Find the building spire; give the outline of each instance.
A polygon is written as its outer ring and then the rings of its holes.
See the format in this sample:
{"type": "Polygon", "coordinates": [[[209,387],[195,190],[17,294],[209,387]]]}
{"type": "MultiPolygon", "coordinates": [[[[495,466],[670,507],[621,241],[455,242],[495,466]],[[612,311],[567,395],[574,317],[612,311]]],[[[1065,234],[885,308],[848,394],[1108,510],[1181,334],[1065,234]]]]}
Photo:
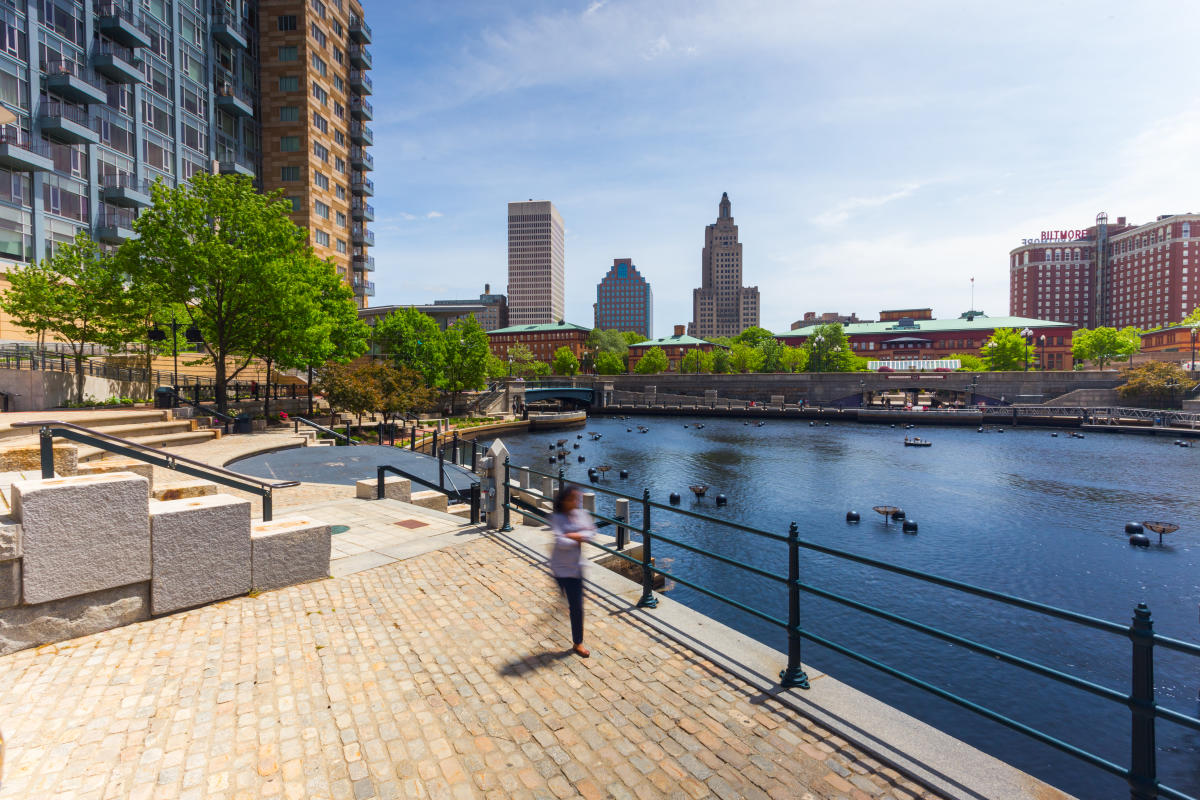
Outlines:
{"type": "Polygon", "coordinates": [[[719,207],[719,218],[729,218],[731,215],[731,204],[727,193],[723,192],[719,207]]]}

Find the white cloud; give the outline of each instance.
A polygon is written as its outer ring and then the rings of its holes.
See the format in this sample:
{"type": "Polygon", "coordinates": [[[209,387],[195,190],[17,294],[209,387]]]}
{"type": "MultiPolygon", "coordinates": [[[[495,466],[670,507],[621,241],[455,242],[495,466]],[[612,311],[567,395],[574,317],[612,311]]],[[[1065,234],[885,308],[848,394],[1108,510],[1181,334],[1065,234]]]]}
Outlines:
{"type": "Polygon", "coordinates": [[[661,35],[651,43],[643,55],[643,59],[647,61],[653,60],[671,53],[672,47],[670,42],[665,35],[661,35]]]}
{"type": "Polygon", "coordinates": [[[430,211],[425,215],[427,219],[432,219],[439,218],[445,216],[441,212],[435,211],[430,211]]]}
{"type": "Polygon", "coordinates": [[[584,16],[591,16],[608,4],[609,0],[594,0],[587,8],[584,13],[584,16]]]}
{"type": "Polygon", "coordinates": [[[837,204],[832,208],[814,217],[812,221],[816,224],[825,227],[837,226],[847,221],[854,213],[863,209],[874,208],[908,197],[922,187],[922,183],[909,183],[895,191],[881,195],[862,197],[852,197],[837,204]]]}

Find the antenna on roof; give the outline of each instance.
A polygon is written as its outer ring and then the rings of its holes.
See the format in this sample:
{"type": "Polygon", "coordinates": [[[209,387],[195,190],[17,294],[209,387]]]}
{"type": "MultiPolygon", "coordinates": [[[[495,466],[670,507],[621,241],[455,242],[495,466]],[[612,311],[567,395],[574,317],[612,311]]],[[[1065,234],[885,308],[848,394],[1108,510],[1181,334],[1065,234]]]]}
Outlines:
{"type": "Polygon", "coordinates": [[[974,310],[974,277],[970,277],[970,295],[971,293],[969,309],[972,311],[974,310]]]}

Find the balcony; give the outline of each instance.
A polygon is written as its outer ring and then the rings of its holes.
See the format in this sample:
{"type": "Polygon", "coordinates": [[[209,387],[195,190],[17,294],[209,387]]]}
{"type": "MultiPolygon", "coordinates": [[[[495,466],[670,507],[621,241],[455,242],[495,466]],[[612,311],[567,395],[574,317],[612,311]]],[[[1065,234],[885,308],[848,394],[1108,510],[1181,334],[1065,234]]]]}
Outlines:
{"type": "Polygon", "coordinates": [[[102,41],[97,44],[93,58],[93,64],[96,70],[117,83],[134,84],[142,82],[144,78],[142,71],[143,60],[130,49],[106,41],[102,41]]]}
{"type": "Polygon", "coordinates": [[[252,117],[254,112],[252,98],[245,92],[228,84],[221,84],[216,87],[216,103],[217,107],[236,117],[252,117]]]}
{"type": "Polygon", "coordinates": [[[355,225],[352,229],[352,244],[358,247],[372,247],[375,243],[374,232],[367,230],[363,225],[355,225]]]}
{"type": "Polygon", "coordinates": [[[100,80],[85,66],[75,61],[64,59],[54,59],[47,62],[44,68],[46,75],[46,88],[48,92],[68,101],[81,104],[107,103],[107,92],[100,80]]]}
{"type": "Polygon", "coordinates": [[[375,217],[373,206],[358,199],[354,199],[351,204],[352,218],[357,221],[373,221],[375,217]]]}
{"type": "Polygon", "coordinates": [[[152,201],[150,186],[150,181],[126,174],[101,176],[101,200],[108,204],[126,208],[140,208],[149,206],[152,201]]]}
{"type": "Polygon", "coordinates": [[[369,146],[373,144],[373,132],[371,128],[360,122],[351,121],[349,131],[351,140],[357,144],[365,146],[369,146]]]}
{"type": "Polygon", "coordinates": [[[252,178],[257,178],[257,170],[255,164],[247,157],[228,148],[220,148],[218,154],[218,169],[221,174],[233,174],[246,176],[252,178]]]}
{"type": "Polygon", "coordinates": [[[115,42],[130,48],[148,47],[152,43],[144,28],[143,18],[119,2],[104,2],[98,6],[98,31],[115,42]]]}
{"type": "Polygon", "coordinates": [[[373,119],[373,105],[364,99],[357,97],[352,97],[350,101],[350,112],[353,119],[360,120],[366,120],[368,121],[373,119]]]}
{"type": "Polygon", "coordinates": [[[362,176],[358,176],[351,179],[351,189],[352,193],[361,196],[374,196],[374,182],[362,176]]]}
{"type": "Polygon", "coordinates": [[[244,49],[248,48],[248,40],[242,22],[231,14],[223,13],[213,14],[211,28],[211,35],[218,41],[230,47],[244,49]]]}
{"type": "Polygon", "coordinates": [[[354,277],[351,282],[356,295],[362,297],[373,297],[375,294],[375,286],[373,281],[369,281],[359,277],[354,277]]]}
{"type": "Polygon", "coordinates": [[[355,16],[352,16],[349,22],[348,29],[349,34],[352,41],[362,44],[370,44],[372,40],[372,30],[362,19],[355,16]]]}
{"type": "Polygon", "coordinates": [[[350,158],[351,166],[358,170],[369,171],[374,169],[374,158],[361,147],[354,146],[350,148],[350,158]]]}
{"type": "Polygon", "coordinates": [[[136,217],[136,212],[122,210],[102,212],[97,222],[96,229],[96,238],[101,241],[116,244],[137,237],[133,227],[133,222],[136,217]]]}
{"type": "Polygon", "coordinates": [[[375,258],[372,256],[368,256],[363,253],[356,253],[352,255],[352,268],[357,271],[362,272],[375,272],[375,258]]]}
{"type": "Polygon", "coordinates": [[[43,133],[60,141],[73,144],[98,144],[100,135],[94,128],[95,123],[86,110],[55,101],[44,101],[39,110],[38,120],[43,133]]]}
{"type": "Polygon", "coordinates": [[[369,76],[362,70],[352,69],[349,74],[350,86],[353,91],[363,95],[370,95],[373,91],[373,83],[369,76]]]}
{"type": "Polygon", "coordinates": [[[0,128],[0,166],[14,171],[25,172],[46,172],[53,171],[54,165],[48,144],[41,140],[32,138],[28,132],[10,127],[0,128]]]}
{"type": "Polygon", "coordinates": [[[349,55],[351,63],[354,67],[365,70],[371,69],[372,65],[372,58],[365,46],[358,44],[352,44],[349,48],[349,55]]]}

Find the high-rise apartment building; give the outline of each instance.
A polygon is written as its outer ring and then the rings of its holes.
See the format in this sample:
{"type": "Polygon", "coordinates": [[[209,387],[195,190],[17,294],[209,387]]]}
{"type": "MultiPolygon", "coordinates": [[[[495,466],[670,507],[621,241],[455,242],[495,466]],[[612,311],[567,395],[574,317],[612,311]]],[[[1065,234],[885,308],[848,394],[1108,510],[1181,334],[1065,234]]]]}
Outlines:
{"type": "Polygon", "coordinates": [[[719,213],[716,223],[706,226],[705,243],[702,253],[702,286],[693,292],[693,317],[687,332],[692,336],[704,339],[735,336],[745,329],[759,324],[759,294],[758,287],[742,287],[743,271],[742,246],[738,240],[738,229],[731,214],[731,204],[727,193],[723,193],[719,206],[719,213]]]}
{"type": "Polygon", "coordinates": [[[368,249],[374,245],[374,235],[366,224],[374,219],[374,209],[366,200],[375,192],[368,176],[375,166],[368,148],[373,142],[373,132],[366,122],[372,119],[370,69],[373,61],[367,47],[373,37],[358,0],[259,0],[260,57],[262,64],[262,181],[265,191],[283,190],[293,203],[293,221],[310,230],[310,241],[317,256],[331,261],[353,286],[361,306],[374,294],[374,282],[368,278],[375,266],[368,249]]]}
{"type": "Polygon", "coordinates": [[[1151,328],[1179,321],[1200,305],[1200,285],[1191,271],[1193,258],[1200,262],[1200,214],[1161,215],[1153,222],[1140,225],[1129,224],[1123,216],[1110,224],[1106,214],[1099,214],[1095,225],[1084,229],[1043,231],[1010,252],[1010,313],[1070,323],[1082,328],[1096,326],[1151,328]]]}
{"type": "Polygon", "coordinates": [[[557,210],[549,200],[508,203],[508,308],[510,325],[546,324],[563,320],[565,312],[565,231],[562,219],[557,210]]]}
{"type": "Polygon", "coordinates": [[[614,259],[613,265],[597,286],[597,300],[594,306],[594,327],[603,330],[635,331],[648,338],[653,336],[653,296],[651,287],[629,258],[614,259]]]}

